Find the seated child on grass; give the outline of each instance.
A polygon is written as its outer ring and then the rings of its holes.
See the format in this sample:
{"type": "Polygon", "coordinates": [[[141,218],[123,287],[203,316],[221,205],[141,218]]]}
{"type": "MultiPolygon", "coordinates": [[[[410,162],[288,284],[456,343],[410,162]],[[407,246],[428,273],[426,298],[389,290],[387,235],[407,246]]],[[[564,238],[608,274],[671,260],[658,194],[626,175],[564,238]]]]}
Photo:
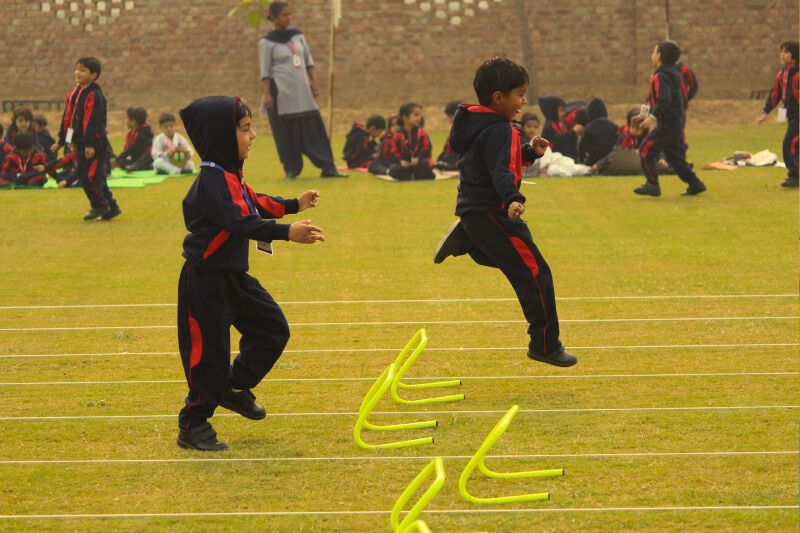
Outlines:
{"type": "MultiPolygon", "coordinates": [[[[523,143],[530,143],[539,133],[541,125],[538,115],[531,113],[524,113],[521,118],[520,123],[523,143]]],[[[539,167],[535,161],[533,165],[524,166],[522,170],[523,177],[532,177],[538,175],[539,167]]]]}
{"type": "Polygon", "coordinates": [[[432,147],[428,136],[421,124],[423,120],[422,107],[414,102],[402,105],[399,110],[398,119],[399,131],[393,134],[391,141],[391,154],[395,159],[388,172],[391,177],[397,180],[402,181],[434,179],[435,176],[432,169],[433,163],[431,159],[432,147]]]}
{"type": "Polygon", "coordinates": [[[589,121],[580,140],[578,148],[578,162],[590,166],[607,157],[613,149],[619,137],[617,124],[608,119],[607,109],[604,102],[598,98],[590,100],[587,111],[589,121]]]}
{"type": "Polygon", "coordinates": [[[55,140],[47,128],[48,122],[45,116],[41,115],[37,115],[33,120],[32,124],[35,135],[36,144],[41,148],[49,163],[50,162],[55,161],[57,157],[50,148],[55,144],[55,140]]]}
{"type": "Polygon", "coordinates": [[[7,155],[11,153],[14,149],[13,145],[7,142],[3,137],[3,133],[4,129],[1,123],[0,126],[0,168],[2,168],[2,165],[7,155]]]}
{"type": "Polygon", "coordinates": [[[151,154],[153,139],[153,133],[151,127],[146,123],[147,113],[143,107],[131,107],[126,110],[129,131],[126,135],[124,149],[113,161],[114,166],[130,171],[137,170],[151,170],[153,161],[151,154]]]}
{"type": "Polygon", "coordinates": [[[154,140],[152,150],[153,167],[158,174],[174,175],[180,173],[190,174],[194,172],[195,167],[191,159],[193,152],[187,140],[180,134],[176,132],[176,117],[170,113],[164,113],[159,118],[159,125],[162,131],[154,140]]]}
{"type": "Polygon", "coordinates": [[[50,162],[46,168],[47,172],[57,183],[60,188],[73,187],[80,185],[76,171],[76,150],[71,150],[65,147],[64,157],[50,162]]]}
{"type": "Polygon", "coordinates": [[[358,123],[353,123],[351,130],[347,135],[345,145],[343,151],[343,157],[347,164],[348,168],[355,169],[363,169],[368,168],[370,164],[378,158],[378,143],[376,139],[380,139],[383,135],[386,129],[386,121],[381,115],[372,115],[366,120],[366,125],[362,125],[358,123]]]}
{"type": "MultiPolygon", "coordinates": [[[[450,144],[449,135],[442,152],[437,159],[435,167],[441,170],[450,171],[457,170],[457,165],[459,154],[453,151],[450,144]]],[[[452,128],[453,119],[459,105],[464,103],[458,100],[455,100],[448,103],[445,108],[444,112],[448,119],[449,124],[452,128]]]]}
{"type": "Polygon", "coordinates": [[[28,133],[32,136],[35,143],[36,139],[36,132],[33,128],[33,115],[30,109],[26,108],[17,108],[13,110],[12,117],[12,121],[5,135],[5,140],[13,146],[16,135],[23,132],[28,133]]]}
{"type": "Polygon", "coordinates": [[[376,175],[388,175],[388,170],[395,160],[391,152],[393,135],[399,130],[398,119],[398,115],[394,114],[389,116],[386,122],[387,125],[385,133],[381,137],[376,150],[376,158],[368,167],[369,172],[376,175]]]}
{"type": "Polygon", "coordinates": [[[539,106],[545,118],[545,122],[542,132],[542,136],[550,141],[552,150],[570,158],[574,160],[577,156],[577,146],[578,136],[583,133],[583,126],[577,122],[571,127],[563,120],[565,105],[564,101],[558,96],[544,96],[539,99],[539,106]]]}
{"type": "Polygon", "coordinates": [[[15,136],[14,144],[15,148],[5,159],[0,174],[0,186],[5,187],[17,186],[32,187],[42,187],[46,181],[46,169],[47,161],[43,153],[35,147],[33,136],[26,132],[18,132],[15,136]]]}

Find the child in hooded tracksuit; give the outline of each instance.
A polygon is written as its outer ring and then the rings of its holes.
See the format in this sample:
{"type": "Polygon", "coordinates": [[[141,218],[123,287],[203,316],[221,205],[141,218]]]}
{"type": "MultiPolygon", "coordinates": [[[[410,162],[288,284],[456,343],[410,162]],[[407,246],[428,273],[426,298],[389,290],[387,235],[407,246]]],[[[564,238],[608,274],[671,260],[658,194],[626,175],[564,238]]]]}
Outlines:
{"type": "Polygon", "coordinates": [[[559,96],[544,96],[539,99],[539,106],[545,119],[545,123],[542,130],[542,136],[550,141],[551,149],[554,151],[571,158],[577,162],[577,149],[578,137],[583,131],[583,125],[576,123],[572,126],[563,120],[565,102],[559,96]]]}
{"type": "Polygon", "coordinates": [[[311,189],[296,199],[285,199],[256,193],[244,180],[242,166],[255,135],[251,125],[252,115],[248,106],[237,97],[213,96],[195,100],[179,113],[197,153],[202,157],[201,169],[183,201],[184,221],[189,232],[183,243],[184,262],[178,286],[178,333],[179,347],[189,391],[179,415],[179,447],[204,451],[227,450],[227,445],[219,440],[209,420],[219,405],[254,420],[263,419],[266,413],[251,391],[268,373],[282,353],[289,339],[289,325],[279,306],[255,278],[247,274],[250,239],[268,243],[274,240],[288,240],[310,244],[324,239],[319,228],[304,220],[289,225],[275,223],[274,219],[315,206],[320,193],[311,189]],[[242,334],[238,356],[230,363],[230,329],[232,325],[242,334]]]}
{"type": "Polygon", "coordinates": [[[459,160],[459,187],[455,214],[460,217],[442,240],[434,258],[437,264],[448,256],[469,254],[477,264],[499,268],[512,284],[529,325],[530,342],[527,355],[532,359],[563,367],[574,365],[578,360],[565,350],[559,338],[559,328],[552,274],[548,265],[533,240],[527,225],[520,217],[524,212],[526,199],[519,189],[523,164],[530,164],[544,153],[549,144],[548,140],[536,136],[530,144],[521,144],[519,131],[510,123],[526,102],[525,94],[529,81],[527,70],[505,58],[496,57],[485,62],[477,69],[474,85],[480,105],[461,105],[456,113],[450,137],[453,149],[462,155],[459,160]]]}
{"type": "Polygon", "coordinates": [[[800,110],[798,103],[800,96],[800,70],[798,66],[798,41],[785,41],[780,48],[780,59],[783,66],[778,72],[772,89],[765,102],[763,109],[763,115],[758,119],[759,124],[763,124],[771,110],[781,105],[786,109],[787,129],[783,142],[783,156],[787,171],[787,177],[780,185],[785,188],[797,188],[799,183],[798,169],[800,164],[800,155],[798,129],[800,125],[800,110]]]}
{"type": "Polygon", "coordinates": [[[634,189],[634,193],[641,195],[660,196],[661,192],[658,176],[658,161],[662,154],[681,180],[689,185],[682,196],[693,196],[706,191],[706,186],[697,176],[686,159],[686,147],[684,135],[686,100],[682,88],[682,77],[676,63],[680,56],[680,47],[674,41],[664,41],[655,46],[651,58],[655,71],[651,76],[648,103],[650,107],[650,115],[641,122],[641,127],[650,131],[640,146],[640,155],[643,172],[647,181],[641,186],[634,189]]]}

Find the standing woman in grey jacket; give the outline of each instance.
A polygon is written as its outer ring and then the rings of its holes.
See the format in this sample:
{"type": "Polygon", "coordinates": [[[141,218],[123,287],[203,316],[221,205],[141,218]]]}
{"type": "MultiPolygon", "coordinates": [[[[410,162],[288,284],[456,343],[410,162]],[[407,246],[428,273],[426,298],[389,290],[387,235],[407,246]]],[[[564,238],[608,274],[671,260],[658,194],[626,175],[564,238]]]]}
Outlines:
{"type": "Polygon", "coordinates": [[[322,177],[348,177],[338,172],[335,165],[329,139],[315,99],[318,94],[318,89],[311,51],[301,30],[291,27],[292,9],[287,2],[275,0],[269,4],[269,18],[275,27],[259,41],[262,92],[263,96],[262,112],[267,112],[280,159],[288,179],[295,179],[302,171],[304,153],[322,172],[322,177]]]}

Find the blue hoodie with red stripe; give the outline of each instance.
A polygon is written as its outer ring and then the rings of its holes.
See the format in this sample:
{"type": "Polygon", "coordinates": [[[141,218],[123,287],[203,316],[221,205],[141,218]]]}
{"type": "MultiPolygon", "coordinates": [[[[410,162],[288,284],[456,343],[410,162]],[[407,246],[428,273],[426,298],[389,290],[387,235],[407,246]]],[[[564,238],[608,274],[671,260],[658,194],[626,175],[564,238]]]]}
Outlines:
{"type": "Polygon", "coordinates": [[[235,109],[238,101],[237,97],[214,96],[197,99],[179,112],[189,137],[202,160],[201,170],[182,202],[185,224],[190,233],[184,238],[183,255],[189,262],[203,268],[244,272],[248,270],[249,240],[271,241],[288,239],[290,224],[276,224],[273,220],[299,211],[298,199],[285,199],[256,193],[245,181],[242,172],[242,162],[239,158],[236,132],[235,109]]]}
{"type": "Polygon", "coordinates": [[[58,143],[63,146],[67,143],[66,138],[68,129],[72,127],[73,133],[71,142],[80,148],[88,146],[98,151],[105,149],[108,142],[106,134],[107,112],[106,99],[98,83],[93,82],[86,86],[76,85],[72,92],[66,96],[66,103],[58,136],[58,143]]]}
{"type": "Polygon", "coordinates": [[[681,73],[676,65],[662,65],[651,75],[649,93],[647,101],[651,108],[650,112],[658,121],[659,125],[683,123],[686,105],[686,101],[683,93],[681,73]]]}
{"type": "Polygon", "coordinates": [[[538,158],[529,144],[522,143],[520,133],[501,115],[492,109],[478,105],[461,104],[456,112],[449,140],[451,147],[460,154],[458,167],[460,178],[455,215],[460,216],[469,212],[490,212],[507,216],[507,206],[513,202],[525,203],[526,199],[519,189],[521,181],[523,165],[528,165],[538,158]]]}

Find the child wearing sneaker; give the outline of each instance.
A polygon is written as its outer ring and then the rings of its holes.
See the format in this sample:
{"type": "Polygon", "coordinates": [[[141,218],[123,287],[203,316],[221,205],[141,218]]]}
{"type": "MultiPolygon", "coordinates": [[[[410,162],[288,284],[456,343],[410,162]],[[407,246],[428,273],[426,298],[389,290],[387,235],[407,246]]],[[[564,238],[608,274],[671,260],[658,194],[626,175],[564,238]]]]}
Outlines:
{"type": "Polygon", "coordinates": [[[528,330],[530,337],[528,358],[563,367],[574,365],[578,360],[565,350],[559,338],[559,326],[551,271],[532,239],[531,233],[521,216],[525,211],[526,197],[520,192],[523,165],[530,164],[545,153],[550,141],[536,135],[529,144],[521,143],[519,131],[510,122],[527,102],[526,95],[529,79],[527,70],[506,58],[496,57],[485,61],[476,72],[474,86],[480,105],[461,105],[456,113],[450,136],[451,147],[460,154],[458,197],[455,214],[460,217],[441,241],[434,260],[437,264],[450,255],[456,256],[468,253],[476,263],[500,269],[512,284],[529,325],[528,330]]]}
{"type": "Polygon", "coordinates": [[[201,170],[183,201],[184,221],[189,232],[183,243],[184,264],[178,285],[178,333],[179,347],[189,391],[179,415],[178,445],[184,448],[205,451],[218,451],[229,447],[218,438],[209,420],[219,405],[254,420],[265,419],[266,410],[256,403],[252,390],[271,369],[284,350],[290,335],[288,323],[279,306],[257,280],[247,274],[249,240],[260,241],[260,248],[275,239],[310,244],[324,240],[321,229],[304,220],[289,224],[279,224],[272,220],[316,206],[320,193],[310,189],[294,200],[255,193],[244,180],[242,166],[256,135],[251,125],[252,113],[246,103],[237,97],[213,96],[197,99],[179,112],[191,142],[202,159],[201,170]],[[242,334],[238,356],[230,363],[230,329],[232,325],[242,334]]]}

